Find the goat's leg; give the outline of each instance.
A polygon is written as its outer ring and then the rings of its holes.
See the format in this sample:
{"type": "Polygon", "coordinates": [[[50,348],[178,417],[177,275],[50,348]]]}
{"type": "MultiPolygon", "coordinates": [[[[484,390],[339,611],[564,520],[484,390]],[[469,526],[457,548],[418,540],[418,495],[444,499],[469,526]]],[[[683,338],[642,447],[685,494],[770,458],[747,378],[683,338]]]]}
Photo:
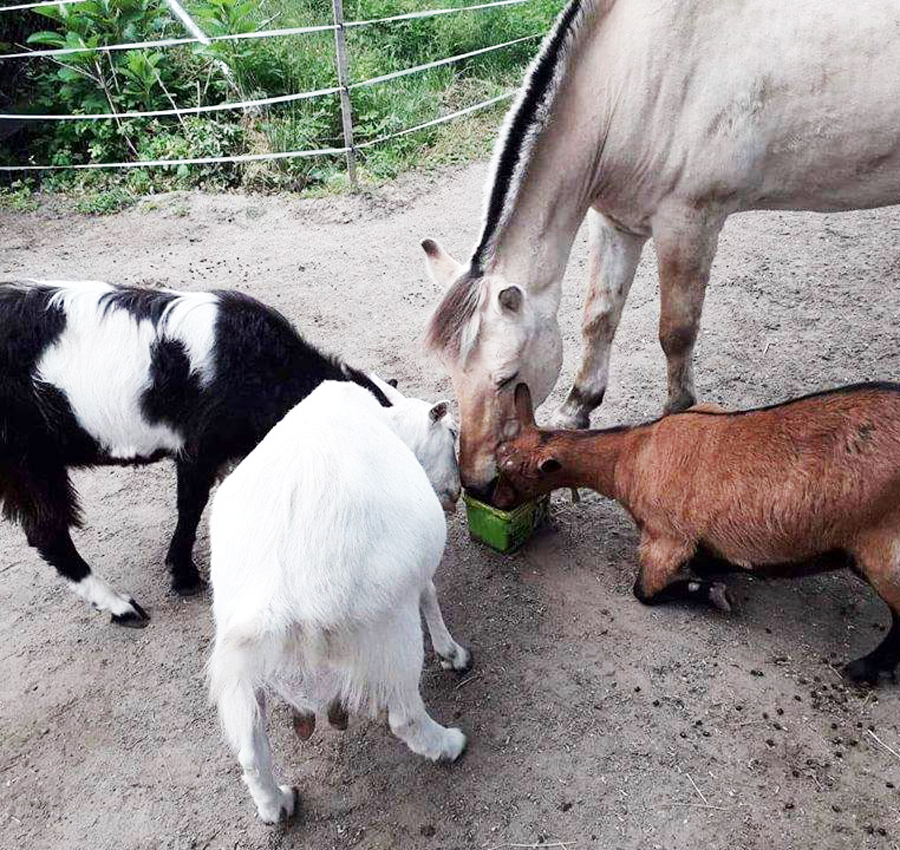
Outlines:
{"type": "Polygon", "coordinates": [[[209,498],[209,494],[216,475],[216,466],[208,462],[180,457],[176,463],[178,519],[165,562],[171,571],[173,590],[180,595],[189,596],[200,592],[204,586],[192,557],[198,524],[209,498]]]}
{"type": "Polygon", "coordinates": [[[570,428],[589,428],[591,411],[601,404],[608,384],[610,350],[635,273],[647,237],[628,233],[616,228],[604,215],[591,209],[588,214],[590,249],[588,286],[582,323],[583,352],[581,365],[575,381],[564,402],[553,415],[552,422],[555,427],[570,428]]]}
{"type": "Polygon", "coordinates": [[[900,661],[900,560],[896,556],[897,547],[894,538],[895,532],[891,529],[881,534],[876,533],[853,552],[857,568],[890,608],[892,620],[891,627],[884,639],[872,652],[846,665],[843,670],[844,674],[853,681],[875,685],[882,674],[893,675],[900,661]]]}
{"type": "Polygon", "coordinates": [[[21,521],[29,543],[66,580],[73,591],[96,609],[109,612],[113,623],[129,627],[145,627],[150,618],[140,605],[131,598],[115,591],[106,581],[94,574],[78,552],[70,536],[70,528],[79,524],[79,510],[76,495],[67,472],[62,465],[48,463],[46,458],[35,459],[27,475],[22,469],[7,470],[8,479],[5,489],[9,501],[5,512],[21,521]]]}
{"type": "Polygon", "coordinates": [[[443,618],[433,581],[429,581],[421,595],[420,608],[424,616],[434,650],[439,657],[442,668],[446,670],[451,669],[461,673],[465,672],[471,669],[473,665],[472,653],[457,643],[449,632],[443,618]]]}
{"type": "Polygon", "coordinates": [[[419,599],[411,599],[400,607],[389,620],[377,625],[359,641],[357,656],[357,674],[361,681],[367,682],[367,691],[386,694],[389,725],[394,735],[401,739],[412,751],[434,761],[455,761],[465,749],[466,737],[459,729],[443,727],[432,719],[427,712],[419,691],[419,684],[424,656],[419,608],[419,599]]]}
{"type": "Polygon", "coordinates": [[[686,575],[685,570],[695,551],[695,546],[689,541],[653,536],[645,533],[640,545],[639,557],[641,566],[634,587],[634,595],[643,604],[654,605],[672,601],[706,602],[726,612],[731,610],[733,601],[724,583],[711,581],[686,575]]]}
{"type": "Polygon", "coordinates": [[[267,823],[276,823],[284,816],[290,818],[295,808],[298,793],[292,786],[278,785],[275,777],[272,749],[267,733],[266,704],[264,691],[253,685],[254,660],[252,651],[246,651],[225,640],[217,640],[210,662],[211,692],[217,706],[223,732],[235,751],[243,771],[243,779],[257,808],[260,819],[267,823]]]}
{"type": "Polygon", "coordinates": [[[660,290],[659,340],[667,361],[668,397],[665,409],[666,414],[681,411],[692,406],[696,400],[693,374],[692,355],[699,329],[704,297],[723,219],[709,219],[687,214],[675,222],[666,219],[654,224],[654,237],[657,249],[660,290]]]}
{"type": "Polygon", "coordinates": [[[460,729],[443,727],[431,718],[424,705],[417,684],[413,687],[394,696],[388,707],[389,725],[394,735],[400,739],[415,753],[431,760],[451,762],[456,761],[464,751],[467,743],[466,737],[460,729]]]}

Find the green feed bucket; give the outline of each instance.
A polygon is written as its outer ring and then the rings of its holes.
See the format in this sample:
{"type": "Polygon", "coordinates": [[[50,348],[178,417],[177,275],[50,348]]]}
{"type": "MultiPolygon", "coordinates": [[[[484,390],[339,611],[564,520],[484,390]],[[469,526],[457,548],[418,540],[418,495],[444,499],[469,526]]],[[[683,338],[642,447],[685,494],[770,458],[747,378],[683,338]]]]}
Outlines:
{"type": "Polygon", "coordinates": [[[466,493],[464,497],[470,536],[499,552],[506,553],[512,552],[521,547],[548,516],[549,502],[549,494],[537,500],[527,502],[508,512],[480,501],[466,493]]]}

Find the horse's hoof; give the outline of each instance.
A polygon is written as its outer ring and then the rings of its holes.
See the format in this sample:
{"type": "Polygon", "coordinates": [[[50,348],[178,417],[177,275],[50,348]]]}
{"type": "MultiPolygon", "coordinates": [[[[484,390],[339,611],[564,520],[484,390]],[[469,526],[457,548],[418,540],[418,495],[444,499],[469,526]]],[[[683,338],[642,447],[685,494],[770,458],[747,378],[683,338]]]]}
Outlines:
{"type": "Polygon", "coordinates": [[[348,727],[349,723],[349,718],[346,710],[339,700],[334,700],[328,705],[327,715],[329,723],[332,727],[341,731],[345,731],[348,727]]]}
{"type": "Polygon", "coordinates": [[[129,599],[129,602],[132,607],[133,611],[127,611],[121,614],[111,614],[111,623],[122,626],[128,628],[144,628],[149,624],[150,618],[144,609],[133,599],[129,599]]]}
{"type": "Polygon", "coordinates": [[[301,741],[309,740],[314,732],[316,724],[316,717],[314,713],[307,713],[303,714],[295,712],[292,718],[292,723],[295,733],[301,741]]]}

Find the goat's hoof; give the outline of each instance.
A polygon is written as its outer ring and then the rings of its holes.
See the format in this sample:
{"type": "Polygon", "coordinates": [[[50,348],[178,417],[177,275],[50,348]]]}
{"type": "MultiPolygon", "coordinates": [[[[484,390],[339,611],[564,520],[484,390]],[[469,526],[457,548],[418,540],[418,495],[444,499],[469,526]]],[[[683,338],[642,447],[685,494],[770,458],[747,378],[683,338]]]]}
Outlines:
{"type": "Polygon", "coordinates": [[[715,583],[711,585],[709,592],[709,600],[715,607],[724,612],[730,613],[735,605],[734,600],[726,585],[722,583],[715,583]]]}
{"type": "Polygon", "coordinates": [[[316,724],[316,717],[314,713],[307,713],[303,714],[295,712],[292,718],[292,723],[295,733],[300,740],[304,741],[308,740],[314,732],[316,724]]]}
{"type": "Polygon", "coordinates": [[[677,398],[669,400],[666,404],[663,411],[664,416],[685,411],[692,407],[697,403],[694,395],[684,390],[677,398]]]}
{"type": "Polygon", "coordinates": [[[144,628],[149,624],[150,618],[144,609],[133,599],[129,598],[129,602],[133,610],[119,614],[111,614],[111,623],[128,628],[144,628]]]}
{"type": "Polygon", "coordinates": [[[842,675],[847,679],[857,685],[868,687],[872,687],[877,686],[882,670],[865,658],[861,658],[847,664],[842,669],[842,675]]]}
{"type": "Polygon", "coordinates": [[[474,653],[458,644],[452,655],[448,657],[439,656],[440,665],[443,670],[452,670],[461,675],[470,671],[474,666],[474,653]]]}
{"type": "Polygon", "coordinates": [[[339,700],[334,700],[328,705],[327,715],[329,723],[332,727],[341,731],[345,731],[349,725],[349,718],[346,710],[339,700]]]}
{"type": "Polygon", "coordinates": [[[278,824],[282,819],[287,820],[292,817],[296,809],[299,798],[299,791],[292,786],[282,785],[279,789],[279,798],[272,804],[258,807],[258,816],[264,822],[270,824],[278,824]]]}
{"type": "Polygon", "coordinates": [[[451,763],[456,762],[465,751],[468,743],[465,735],[459,728],[449,728],[445,730],[445,738],[440,752],[435,760],[442,763],[451,763]]]}
{"type": "Polygon", "coordinates": [[[206,582],[198,575],[177,579],[173,579],[172,586],[172,590],[178,595],[182,597],[190,597],[195,596],[203,592],[206,587],[206,582]]]}

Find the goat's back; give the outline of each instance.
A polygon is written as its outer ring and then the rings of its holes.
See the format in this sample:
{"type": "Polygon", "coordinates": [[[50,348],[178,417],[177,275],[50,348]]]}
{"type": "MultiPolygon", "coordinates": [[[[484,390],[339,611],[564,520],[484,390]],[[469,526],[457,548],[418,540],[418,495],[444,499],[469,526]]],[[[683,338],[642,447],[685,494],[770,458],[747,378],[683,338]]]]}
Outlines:
{"type": "Polygon", "coordinates": [[[298,624],[321,630],[368,622],[385,615],[400,599],[420,590],[439,564],[446,536],[445,518],[427,476],[411,451],[393,432],[380,405],[368,391],[349,383],[325,382],[278,423],[224,482],[214,500],[211,522],[211,572],[217,625],[227,629],[234,623],[264,620],[275,631],[298,624]]]}
{"type": "Polygon", "coordinates": [[[656,512],[664,521],[702,539],[730,561],[762,563],[793,560],[842,546],[860,529],[873,527],[900,508],[900,385],[873,384],[848,387],[761,409],[733,413],[691,412],[667,417],[650,426],[633,458],[625,463],[625,486],[639,517],[656,512]]]}

